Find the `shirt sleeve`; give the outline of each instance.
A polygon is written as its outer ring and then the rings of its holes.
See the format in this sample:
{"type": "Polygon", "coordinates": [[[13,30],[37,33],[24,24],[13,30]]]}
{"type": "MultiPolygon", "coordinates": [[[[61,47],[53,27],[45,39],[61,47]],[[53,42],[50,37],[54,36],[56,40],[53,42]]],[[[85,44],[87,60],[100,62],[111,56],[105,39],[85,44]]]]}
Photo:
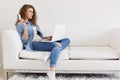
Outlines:
{"type": "Polygon", "coordinates": [[[20,21],[16,26],[16,28],[18,32],[23,43],[27,43],[29,41],[25,39],[24,39],[23,35],[24,27],[22,23],[21,25],[20,21]]]}
{"type": "Polygon", "coordinates": [[[37,34],[42,38],[43,38],[43,34],[39,27],[39,26],[36,27],[37,31],[37,34]]]}

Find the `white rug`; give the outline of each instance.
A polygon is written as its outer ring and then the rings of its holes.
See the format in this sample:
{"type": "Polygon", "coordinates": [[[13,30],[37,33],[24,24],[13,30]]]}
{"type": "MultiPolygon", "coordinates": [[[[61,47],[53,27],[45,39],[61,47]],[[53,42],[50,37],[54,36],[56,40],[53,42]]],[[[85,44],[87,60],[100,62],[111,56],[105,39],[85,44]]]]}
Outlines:
{"type": "MultiPolygon", "coordinates": [[[[56,74],[57,80],[120,80],[120,74],[56,74]]],[[[36,73],[37,74],[33,73],[18,73],[20,74],[16,74],[9,78],[9,80],[49,80],[46,74],[42,74],[36,73]]]]}

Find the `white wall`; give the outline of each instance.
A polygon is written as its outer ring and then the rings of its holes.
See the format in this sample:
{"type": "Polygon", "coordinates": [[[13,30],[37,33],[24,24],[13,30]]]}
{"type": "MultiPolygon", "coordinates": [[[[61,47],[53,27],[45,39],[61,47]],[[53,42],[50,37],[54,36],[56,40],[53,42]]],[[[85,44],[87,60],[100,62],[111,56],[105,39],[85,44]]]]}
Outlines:
{"type": "MultiPolygon", "coordinates": [[[[46,34],[51,34],[53,29],[56,24],[64,24],[64,22],[67,26],[76,28],[78,29],[77,31],[78,33],[79,29],[81,26],[89,29],[92,28],[96,27],[99,31],[99,29],[104,29],[108,27],[120,27],[120,0],[10,0],[12,1],[7,0],[3,0],[1,1],[0,2],[0,37],[3,30],[9,29],[11,28],[15,28],[14,24],[16,19],[16,15],[18,12],[20,8],[23,4],[28,3],[32,4],[36,8],[38,15],[39,21],[38,19],[39,24],[43,25],[46,27],[41,27],[43,32],[46,34]],[[49,32],[47,31],[50,30],[49,32]]],[[[1,38],[0,41],[0,54],[2,54],[1,38]]],[[[0,63],[2,62],[0,57],[0,63]]]]}

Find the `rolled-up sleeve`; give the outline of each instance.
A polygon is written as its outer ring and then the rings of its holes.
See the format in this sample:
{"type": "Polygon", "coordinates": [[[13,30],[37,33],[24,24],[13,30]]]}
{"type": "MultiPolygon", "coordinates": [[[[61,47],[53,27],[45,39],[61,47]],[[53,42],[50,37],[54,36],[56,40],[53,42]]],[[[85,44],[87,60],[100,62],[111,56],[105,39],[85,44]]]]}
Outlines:
{"type": "Polygon", "coordinates": [[[22,23],[21,25],[20,21],[16,26],[16,28],[18,32],[23,43],[27,43],[28,40],[24,39],[23,35],[24,27],[22,23]]]}

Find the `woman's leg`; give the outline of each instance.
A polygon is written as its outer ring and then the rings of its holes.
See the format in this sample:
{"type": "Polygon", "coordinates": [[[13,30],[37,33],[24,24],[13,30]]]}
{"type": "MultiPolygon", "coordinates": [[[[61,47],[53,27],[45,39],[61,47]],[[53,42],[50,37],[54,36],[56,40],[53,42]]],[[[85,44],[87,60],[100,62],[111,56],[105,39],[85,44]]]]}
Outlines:
{"type": "Polygon", "coordinates": [[[54,48],[52,49],[50,57],[51,61],[50,60],[51,66],[49,67],[53,67],[56,66],[58,59],[60,51],[61,51],[67,47],[70,43],[70,42],[69,38],[66,38],[62,39],[58,41],[55,42],[58,42],[62,45],[60,46],[56,44],[58,43],[56,43],[54,48]]]}
{"type": "Polygon", "coordinates": [[[55,68],[59,57],[60,51],[60,47],[58,45],[52,49],[50,57],[50,70],[53,72],[55,72],[56,68],[55,68]]]}
{"type": "Polygon", "coordinates": [[[59,44],[58,46],[56,42],[43,42],[33,41],[32,46],[33,44],[33,50],[38,51],[51,51],[50,58],[50,70],[54,72],[55,71],[55,67],[59,56],[60,50],[59,44]]]}
{"type": "MultiPolygon", "coordinates": [[[[50,67],[55,67],[58,60],[59,54],[61,50],[65,49],[70,44],[70,41],[69,38],[65,38],[55,42],[38,42],[38,41],[33,41],[33,49],[38,51],[51,51],[51,54],[50,54],[50,67]],[[56,42],[59,42],[61,44],[61,47],[56,42]],[[61,47],[62,47],[62,48],[61,47]]],[[[54,69],[52,69],[54,71],[54,69]]]]}
{"type": "Polygon", "coordinates": [[[60,48],[58,44],[55,43],[57,42],[43,42],[33,41],[32,46],[33,44],[33,50],[40,51],[51,51],[50,58],[50,71],[47,72],[47,74],[50,80],[55,80],[55,74],[56,68],[55,67],[59,56],[60,50],[60,48]]]}
{"type": "MultiPolygon", "coordinates": [[[[50,58],[50,71],[52,71],[47,73],[49,76],[49,78],[51,73],[52,75],[53,74],[55,78],[55,74],[56,68],[55,68],[57,63],[60,51],[64,49],[70,44],[70,40],[67,38],[54,42],[42,42],[34,41],[33,44],[33,49],[39,51],[51,51],[50,58]],[[61,44],[61,48],[57,43],[55,42],[59,42],[61,44]],[[53,72],[54,73],[52,73],[52,72],[53,72]]],[[[52,79],[50,80],[53,80],[53,76],[52,79]]]]}
{"type": "Polygon", "coordinates": [[[59,42],[61,45],[62,49],[60,50],[64,50],[67,46],[68,48],[68,46],[70,43],[70,39],[69,38],[66,38],[62,39],[56,42],[59,42]]]}
{"type": "MultiPolygon", "coordinates": [[[[58,46],[54,48],[54,49],[53,52],[54,53],[55,53],[54,51],[58,52],[56,51],[60,51],[59,52],[63,50],[67,47],[68,47],[68,46],[70,43],[70,39],[69,38],[66,38],[62,39],[58,41],[55,42],[59,42],[61,45],[61,49],[59,45],[59,48],[58,46]]],[[[51,63],[50,70],[54,72],[55,70],[55,66],[57,63],[58,57],[58,55],[56,55],[56,59],[54,56],[55,54],[51,54],[50,59],[51,59],[51,63]],[[53,56],[54,58],[52,58],[53,56]],[[54,64],[55,64],[55,65],[54,65],[54,64]]]]}
{"type": "Polygon", "coordinates": [[[55,47],[56,44],[53,42],[45,42],[33,41],[32,44],[33,50],[36,51],[51,51],[53,47],[55,47]]]}

